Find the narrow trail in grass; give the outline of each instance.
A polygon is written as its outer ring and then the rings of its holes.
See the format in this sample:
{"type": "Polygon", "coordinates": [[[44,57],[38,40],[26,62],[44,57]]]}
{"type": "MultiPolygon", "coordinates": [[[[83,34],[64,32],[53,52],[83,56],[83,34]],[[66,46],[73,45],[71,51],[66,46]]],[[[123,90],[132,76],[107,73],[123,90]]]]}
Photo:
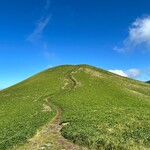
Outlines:
{"type": "MultiPolygon", "coordinates": [[[[60,108],[51,102],[51,98],[49,96],[47,99],[50,103],[51,107],[55,107],[57,111],[56,116],[49,122],[45,125],[43,126],[41,130],[37,132],[37,134],[24,145],[18,148],[15,148],[15,150],[27,150],[31,149],[32,150],[87,150],[87,148],[81,147],[70,142],[62,136],[60,130],[62,129],[62,125],[60,125],[61,121],[61,116],[62,112],[60,108]]],[[[69,73],[68,73],[67,77],[70,81],[70,88],[65,90],[69,91],[72,90],[76,87],[77,84],[75,80],[72,76],[72,72],[74,72],[72,71],[69,73]]]]}

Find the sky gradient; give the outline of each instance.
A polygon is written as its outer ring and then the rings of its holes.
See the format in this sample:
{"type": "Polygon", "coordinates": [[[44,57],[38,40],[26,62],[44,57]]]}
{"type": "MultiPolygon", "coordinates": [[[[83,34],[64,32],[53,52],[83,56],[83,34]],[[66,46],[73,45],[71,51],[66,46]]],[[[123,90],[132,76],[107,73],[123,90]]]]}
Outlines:
{"type": "Polygon", "coordinates": [[[0,89],[5,88],[23,80],[47,68],[65,64],[89,64],[112,72],[143,81],[150,80],[150,65],[149,61],[150,55],[150,1],[144,0],[107,0],[103,1],[95,0],[39,0],[0,0],[0,18],[1,22],[0,29],[0,89]]]}

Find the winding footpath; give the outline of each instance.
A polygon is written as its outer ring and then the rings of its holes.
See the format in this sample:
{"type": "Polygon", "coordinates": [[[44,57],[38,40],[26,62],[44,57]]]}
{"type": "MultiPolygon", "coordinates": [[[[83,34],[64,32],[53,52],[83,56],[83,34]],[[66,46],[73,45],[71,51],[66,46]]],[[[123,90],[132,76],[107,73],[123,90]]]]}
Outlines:
{"type": "MultiPolygon", "coordinates": [[[[61,116],[62,112],[60,108],[54,104],[52,103],[50,103],[50,105],[56,108],[57,112],[55,117],[49,122],[45,125],[43,126],[41,130],[37,132],[37,134],[24,145],[18,148],[15,148],[15,150],[87,150],[87,148],[81,147],[70,142],[62,136],[60,130],[62,129],[62,125],[60,125],[61,116]]],[[[67,76],[71,83],[70,83],[71,85],[69,90],[71,90],[75,88],[77,83],[76,82],[72,76],[73,71],[71,71],[67,76]]],[[[50,101],[50,97],[46,99],[49,101],[50,101]]]]}

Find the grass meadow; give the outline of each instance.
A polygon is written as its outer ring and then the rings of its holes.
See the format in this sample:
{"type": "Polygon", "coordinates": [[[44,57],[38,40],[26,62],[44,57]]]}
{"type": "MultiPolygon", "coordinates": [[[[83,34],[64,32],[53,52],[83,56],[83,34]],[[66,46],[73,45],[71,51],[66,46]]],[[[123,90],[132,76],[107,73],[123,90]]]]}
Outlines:
{"type": "Polygon", "coordinates": [[[119,76],[97,68],[85,65],[80,65],[76,66],[61,66],[46,70],[22,82],[7,89],[0,91],[0,149],[3,150],[13,147],[13,146],[25,143],[28,139],[32,137],[40,127],[50,120],[55,116],[56,111],[45,98],[51,95],[51,101],[62,109],[62,114],[61,123],[67,123],[61,130],[63,136],[74,143],[85,146],[89,149],[96,150],[135,150],[150,149],[150,85],[145,83],[119,76]]]}

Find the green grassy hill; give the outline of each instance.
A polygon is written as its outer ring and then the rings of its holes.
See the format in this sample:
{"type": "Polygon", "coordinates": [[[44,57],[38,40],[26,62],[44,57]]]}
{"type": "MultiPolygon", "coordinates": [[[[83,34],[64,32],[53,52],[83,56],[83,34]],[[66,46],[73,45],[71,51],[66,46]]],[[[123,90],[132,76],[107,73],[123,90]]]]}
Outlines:
{"type": "Polygon", "coordinates": [[[74,143],[85,146],[89,149],[105,149],[109,150],[114,149],[132,149],[150,149],[150,85],[148,84],[137,81],[116,75],[112,73],[86,65],[68,66],[61,66],[46,70],[18,84],[4,90],[0,91],[0,150],[8,149],[14,146],[24,144],[29,139],[34,136],[37,130],[38,129],[54,117],[56,113],[56,108],[51,103],[51,102],[62,109],[61,123],[67,123],[67,125],[63,127],[61,131],[63,136],[74,143]],[[51,97],[51,101],[47,101],[47,97],[51,97]]]}

